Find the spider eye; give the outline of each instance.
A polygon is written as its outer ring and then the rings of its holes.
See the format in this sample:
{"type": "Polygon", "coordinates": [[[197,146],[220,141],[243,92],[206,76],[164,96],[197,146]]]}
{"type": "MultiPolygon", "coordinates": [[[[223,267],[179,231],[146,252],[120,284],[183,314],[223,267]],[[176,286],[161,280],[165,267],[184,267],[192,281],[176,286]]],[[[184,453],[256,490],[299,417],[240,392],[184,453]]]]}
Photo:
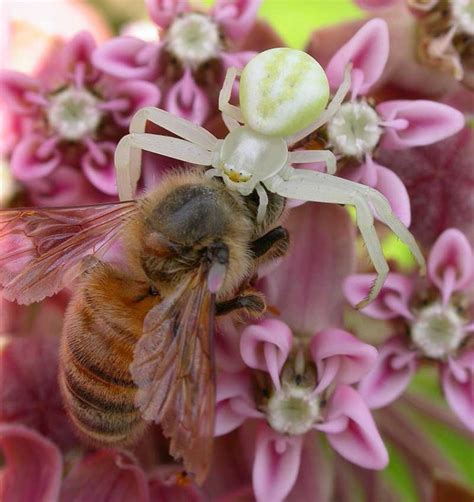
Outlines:
{"type": "Polygon", "coordinates": [[[316,60],[302,51],[286,48],[277,48],[262,52],[249,61],[242,73],[240,80],[240,108],[246,124],[256,131],[266,135],[282,137],[291,135],[304,128],[314,121],[326,107],[329,97],[329,85],[325,72],[316,60]]]}

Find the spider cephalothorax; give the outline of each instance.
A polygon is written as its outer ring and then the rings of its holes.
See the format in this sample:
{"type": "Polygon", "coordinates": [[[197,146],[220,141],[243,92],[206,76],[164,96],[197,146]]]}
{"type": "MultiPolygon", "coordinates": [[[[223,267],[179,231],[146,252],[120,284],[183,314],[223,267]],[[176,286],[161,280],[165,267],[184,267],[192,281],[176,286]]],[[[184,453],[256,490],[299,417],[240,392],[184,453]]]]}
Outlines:
{"type": "Polygon", "coordinates": [[[265,217],[269,192],[300,200],[353,205],[357,212],[357,223],[378,275],[367,299],[360,303],[361,307],[377,296],[388,272],[388,268],[374,226],[373,208],[381,221],[391,228],[400,239],[407,244],[423,269],[424,259],[412,235],[395,215],[385,197],[372,188],[334,176],[336,169],[336,157],[328,150],[289,151],[289,148],[329,121],[338,111],[350,86],[350,71],[346,71],[344,80],[328,107],[329,85],[323,69],[310,55],[297,50],[281,48],[266,51],[254,57],[242,71],[240,81],[240,107],[229,103],[234,82],[240,72],[234,68],[229,69],[219,97],[219,108],[230,133],[221,141],[205,129],[182,118],[176,117],[160,109],[150,107],[140,110],[132,120],[129,134],[120,141],[115,156],[119,194],[122,200],[133,198],[141,170],[140,165],[141,149],[187,162],[211,167],[206,174],[211,177],[220,176],[228,188],[246,196],[256,191],[259,198],[258,221],[265,217]],[[144,133],[147,119],[180,137],[178,138],[144,133]],[[291,165],[309,162],[326,162],[327,173],[296,169],[291,165]]]}

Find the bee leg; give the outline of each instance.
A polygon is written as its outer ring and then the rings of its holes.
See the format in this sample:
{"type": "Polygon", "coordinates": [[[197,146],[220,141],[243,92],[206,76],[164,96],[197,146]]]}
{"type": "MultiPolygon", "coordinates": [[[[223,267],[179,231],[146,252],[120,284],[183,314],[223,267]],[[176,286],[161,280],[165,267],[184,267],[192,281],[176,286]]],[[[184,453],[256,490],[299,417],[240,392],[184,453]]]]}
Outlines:
{"type": "Polygon", "coordinates": [[[284,228],[279,225],[251,243],[251,251],[256,259],[263,261],[266,261],[278,258],[285,255],[289,246],[289,232],[284,228]]]}
{"type": "Polygon", "coordinates": [[[236,312],[245,316],[254,317],[252,318],[260,317],[266,310],[266,303],[263,294],[252,288],[248,288],[237,296],[229,300],[216,303],[216,315],[218,316],[225,315],[236,312]]]}

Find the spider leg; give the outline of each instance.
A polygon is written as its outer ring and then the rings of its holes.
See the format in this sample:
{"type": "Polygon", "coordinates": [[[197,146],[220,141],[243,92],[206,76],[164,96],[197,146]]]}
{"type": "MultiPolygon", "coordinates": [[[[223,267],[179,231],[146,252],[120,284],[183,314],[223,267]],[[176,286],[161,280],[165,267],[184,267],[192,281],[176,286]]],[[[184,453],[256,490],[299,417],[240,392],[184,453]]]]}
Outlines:
{"type": "Polygon", "coordinates": [[[336,114],[345,98],[350,88],[351,82],[351,65],[347,65],[344,75],[344,79],[330,103],[314,122],[295,134],[290,136],[285,139],[287,144],[290,145],[294,144],[301,140],[311,133],[319,128],[331,119],[336,114]]]}
{"type": "Polygon", "coordinates": [[[121,200],[129,200],[133,198],[140,174],[140,162],[141,150],[143,150],[162,155],[186,162],[205,166],[211,165],[214,153],[198,145],[182,139],[159,135],[144,133],[131,133],[122,138],[118,144],[115,153],[115,163],[117,179],[117,185],[119,196],[121,200]]]}
{"type": "Polygon", "coordinates": [[[233,85],[237,76],[240,75],[241,71],[234,67],[230,67],[227,71],[225,79],[221,90],[219,94],[219,109],[222,113],[224,122],[230,131],[240,126],[239,122],[242,123],[244,122],[242,114],[239,107],[236,106],[229,103],[231,96],[233,85]]]}
{"type": "Polygon", "coordinates": [[[298,150],[289,153],[288,157],[288,161],[290,164],[295,163],[321,162],[325,162],[326,166],[327,172],[332,175],[336,173],[336,163],[337,163],[335,155],[329,150],[298,150]]]}
{"type": "Polygon", "coordinates": [[[312,171],[294,170],[293,174],[286,182],[282,179],[275,179],[265,182],[269,190],[285,197],[317,202],[354,205],[357,215],[357,224],[367,248],[368,253],[376,271],[377,276],[366,298],[358,303],[357,308],[362,308],[374,300],[381,290],[389,270],[374,225],[374,218],[367,202],[361,194],[354,190],[348,190],[344,187],[336,187],[331,181],[334,177],[329,175],[312,171]],[[306,171],[302,175],[301,171],[306,171]]]}
{"type": "Polygon", "coordinates": [[[259,197],[259,204],[257,212],[257,222],[262,223],[265,217],[266,212],[268,204],[268,195],[265,189],[260,182],[255,187],[255,188],[259,197]]]}

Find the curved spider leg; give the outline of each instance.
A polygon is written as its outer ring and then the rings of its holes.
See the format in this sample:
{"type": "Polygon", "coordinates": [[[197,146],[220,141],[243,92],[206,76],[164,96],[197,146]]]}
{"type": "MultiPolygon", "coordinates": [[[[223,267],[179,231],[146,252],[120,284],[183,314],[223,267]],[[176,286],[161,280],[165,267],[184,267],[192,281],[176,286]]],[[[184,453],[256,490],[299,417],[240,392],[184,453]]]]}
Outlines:
{"type": "Polygon", "coordinates": [[[379,239],[374,226],[374,218],[368,204],[361,194],[355,191],[336,187],[330,182],[334,177],[329,175],[312,171],[301,170],[294,170],[293,175],[286,181],[276,177],[265,182],[267,188],[271,191],[288,198],[325,203],[346,204],[355,206],[357,217],[357,224],[367,248],[369,256],[377,273],[376,278],[366,298],[362,300],[357,304],[356,308],[363,308],[377,297],[388,274],[389,268],[385,259],[379,239]],[[305,171],[304,176],[300,172],[305,171]]]}
{"type": "Polygon", "coordinates": [[[257,223],[262,223],[265,217],[266,212],[268,204],[268,195],[264,187],[261,183],[257,183],[255,187],[257,193],[259,197],[259,204],[257,214],[257,223]]]}
{"type": "Polygon", "coordinates": [[[121,200],[129,200],[133,198],[139,177],[136,172],[132,172],[132,161],[135,155],[140,154],[140,149],[186,162],[206,166],[211,165],[213,157],[213,152],[186,140],[160,135],[144,133],[131,133],[122,138],[118,144],[115,153],[115,162],[118,192],[121,200]]]}
{"type": "Polygon", "coordinates": [[[289,152],[288,156],[288,160],[289,164],[296,163],[325,162],[328,175],[329,174],[334,175],[336,172],[336,167],[337,161],[335,155],[329,150],[296,150],[298,151],[289,152]]]}
{"type": "Polygon", "coordinates": [[[344,75],[344,79],[333,98],[327,107],[314,122],[295,134],[285,138],[287,145],[291,145],[296,143],[304,138],[311,133],[319,128],[327,122],[337,113],[349,90],[351,85],[351,73],[352,65],[348,65],[345,70],[344,75]]]}
{"type": "MultiPolygon", "coordinates": [[[[393,212],[389,202],[380,192],[368,186],[338,177],[330,176],[320,173],[313,173],[328,179],[326,183],[337,188],[350,192],[356,192],[365,200],[371,203],[375,210],[380,220],[391,229],[394,234],[405,244],[406,244],[420,267],[420,274],[424,275],[426,268],[426,264],[422,253],[412,234],[393,212]]],[[[311,171],[298,169],[293,171],[302,176],[311,176],[311,171]]]]}
{"type": "Polygon", "coordinates": [[[244,120],[240,108],[229,103],[231,96],[232,90],[236,77],[241,74],[241,70],[231,66],[227,71],[225,79],[221,90],[219,94],[219,109],[222,113],[223,119],[229,131],[240,126],[239,122],[244,124],[244,120]]]}

